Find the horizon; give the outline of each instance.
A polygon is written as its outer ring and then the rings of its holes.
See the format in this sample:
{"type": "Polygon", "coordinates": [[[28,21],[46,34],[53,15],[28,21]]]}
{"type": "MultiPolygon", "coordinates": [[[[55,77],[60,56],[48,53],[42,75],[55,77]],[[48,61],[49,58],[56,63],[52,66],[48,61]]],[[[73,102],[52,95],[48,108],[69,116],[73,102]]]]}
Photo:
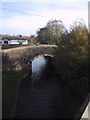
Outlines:
{"type": "Polygon", "coordinates": [[[74,21],[75,21],[78,19],[83,19],[88,29],[88,1],[86,0],[76,0],[70,1],[72,0],[66,0],[62,1],[54,0],[53,1],[49,0],[50,1],[44,0],[42,3],[40,0],[37,2],[38,1],[26,0],[19,0],[19,2],[14,0],[11,3],[10,0],[2,0],[1,4],[0,5],[0,15],[1,13],[0,22],[3,24],[0,24],[0,28],[1,28],[0,32],[1,34],[16,35],[20,34],[23,36],[29,36],[35,34],[35,36],[38,29],[45,27],[48,22],[48,21],[53,20],[61,20],[67,29],[69,29],[70,25],[72,25],[74,21]]]}

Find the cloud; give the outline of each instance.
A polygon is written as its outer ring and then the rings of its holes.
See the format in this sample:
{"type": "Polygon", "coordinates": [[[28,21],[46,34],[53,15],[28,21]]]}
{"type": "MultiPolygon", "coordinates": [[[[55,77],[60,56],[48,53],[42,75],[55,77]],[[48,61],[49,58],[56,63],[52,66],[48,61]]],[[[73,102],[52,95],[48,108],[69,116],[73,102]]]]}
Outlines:
{"type": "Polygon", "coordinates": [[[65,25],[69,25],[68,26],[73,23],[71,22],[74,21],[78,18],[82,18],[85,22],[87,24],[88,23],[87,18],[88,20],[88,11],[85,7],[81,8],[83,7],[77,9],[75,10],[76,9],[69,10],[71,9],[64,9],[58,8],[60,9],[56,9],[52,10],[54,9],[50,10],[52,9],[45,11],[47,10],[42,10],[40,14],[44,14],[43,15],[53,19],[58,19],[63,20],[61,21],[65,23],[65,25]]]}
{"type": "Polygon", "coordinates": [[[31,31],[35,33],[38,29],[38,28],[46,26],[45,25],[45,24],[48,20],[44,18],[42,18],[38,16],[16,16],[11,19],[5,20],[3,22],[3,31],[7,30],[8,28],[8,30],[13,29],[13,31],[21,33],[21,31],[26,32],[24,33],[29,32],[29,35],[31,31]]]}
{"type": "Polygon", "coordinates": [[[52,2],[50,3],[55,2],[53,3],[60,2],[64,2],[64,3],[68,2],[71,3],[69,2],[73,3],[78,2],[76,3],[83,2],[87,2],[88,4],[88,0],[82,0],[84,1],[80,0],[2,0],[2,2],[48,2],[48,3],[52,2]]]}
{"type": "MultiPolygon", "coordinates": [[[[36,10],[32,11],[29,10],[25,12],[27,12],[27,14],[23,14],[19,15],[19,16],[15,14],[16,15],[7,19],[3,19],[3,32],[14,33],[28,34],[32,33],[30,34],[36,33],[36,31],[40,28],[45,27],[45,26],[50,19],[55,19],[60,20],[64,23],[67,28],[69,28],[69,25],[72,24],[73,21],[77,20],[77,18],[83,18],[83,19],[87,25],[88,23],[88,8],[80,6],[78,6],[78,9],[72,9],[74,8],[69,9],[69,7],[70,6],[71,8],[71,5],[75,6],[74,5],[76,4],[72,4],[72,3],[75,2],[81,1],[79,0],[75,0],[67,6],[66,5],[65,3],[66,8],[59,5],[61,7],[52,8],[54,7],[49,7],[49,4],[47,8],[47,6],[41,7],[35,11],[36,10]]],[[[52,0],[48,1],[50,2],[52,0]]],[[[68,0],[70,2],[71,0],[68,0]]],[[[67,0],[65,0],[63,0],[65,1],[67,0]]],[[[59,3],[60,5],[60,2],[59,3]]]]}

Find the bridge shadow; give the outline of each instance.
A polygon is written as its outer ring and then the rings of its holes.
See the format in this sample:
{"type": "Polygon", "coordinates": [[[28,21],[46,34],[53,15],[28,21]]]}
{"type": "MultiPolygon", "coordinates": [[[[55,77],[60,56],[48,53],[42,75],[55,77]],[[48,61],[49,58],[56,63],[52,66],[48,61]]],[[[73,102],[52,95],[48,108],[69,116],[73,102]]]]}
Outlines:
{"type": "MultiPolygon", "coordinates": [[[[40,79],[32,84],[32,79],[30,75],[23,79],[21,83],[19,96],[18,100],[17,105],[15,116],[15,118],[74,118],[74,117],[81,105],[81,101],[78,98],[74,97],[68,89],[68,88],[64,87],[66,86],[60,82],[61,80],[61,78],[55,75],[55,72],[51,64],[51,59],[53,58],[50,58],[49,59],[50,59],[49,64],[46,68],[44,73],[42,74],[40,79]]],[[[48,59],[47,56],[46,59],[48,59]]]]}

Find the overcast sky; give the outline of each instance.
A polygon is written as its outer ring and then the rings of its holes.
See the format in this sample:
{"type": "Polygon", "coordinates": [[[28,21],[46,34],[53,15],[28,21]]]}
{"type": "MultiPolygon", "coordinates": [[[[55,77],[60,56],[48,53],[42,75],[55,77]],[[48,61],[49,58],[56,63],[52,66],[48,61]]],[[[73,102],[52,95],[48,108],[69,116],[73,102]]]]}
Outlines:
{"type": "Polygon", "coordinates": [[[69,27],[75,20],[80,19],[82,18],[87,26],[88,26],[88,0],[41,0],[43,1],[39,0],[2,0],[0,4],[0,24],[0,33],[9,34],[13,34],[18,35],[16,34],[28,35],[35,34],[38,29],[44,27],[46,27],[45,26],[49,20],[54,19],[52,20],[58,19],[56,20],[61,20],[66,27],[66,28],[70,28],[69,27]]]}

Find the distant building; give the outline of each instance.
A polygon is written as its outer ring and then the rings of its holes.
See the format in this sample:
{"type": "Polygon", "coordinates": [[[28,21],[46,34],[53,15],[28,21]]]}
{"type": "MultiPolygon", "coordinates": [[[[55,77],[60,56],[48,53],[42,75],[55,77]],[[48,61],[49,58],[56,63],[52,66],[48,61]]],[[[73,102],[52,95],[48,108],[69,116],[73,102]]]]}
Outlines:
{"type": "Polygon", "coordinates": [[[11,40],[9,39],[2,39],[1,42],[3,44],[10,44],[11,42],[11,40]]]}
{"type": "Polygon", "coordinates": [[[21,40],[17,39],[13,39],[3,38],[0,40],[0,44],[23,44],[24,45],[28,44],[28,40],[24,39],[19,39],[21,40]]]}

